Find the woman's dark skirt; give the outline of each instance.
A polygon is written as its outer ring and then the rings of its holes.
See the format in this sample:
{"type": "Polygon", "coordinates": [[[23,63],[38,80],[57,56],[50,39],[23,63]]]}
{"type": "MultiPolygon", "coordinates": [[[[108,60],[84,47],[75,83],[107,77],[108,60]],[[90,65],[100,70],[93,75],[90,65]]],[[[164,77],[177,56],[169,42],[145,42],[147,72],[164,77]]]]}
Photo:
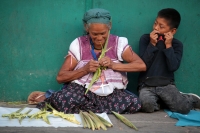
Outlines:
{"type": "MultiPolygon", "coordinates": [[[[122,89],[114,89],[113,93],[107,96],[99,96],[94,93],[93,94],[90,90],[86,95],[84,95],[86,90],[84,87],[78,84],[74,83],[70,83],[65,85],[61,88],[63,89],[53,93],[49,98],[45,99],[45,103],[46,102],[50,104],[57,110],[61,112],[63,112],[67,114],[79,113],[79,110],[87,111],[90,110],[96,113],[103,113],[103,112],[107,113],[111,113],[111,111],[114,111],[123,114],[123,113],[130,114],[134,113],[140,110],[141,108],[141,104],[138,97],[136,95],[132,94],[132,95],[127,93],[122,89]]],[[[38,109],[39,108],[43,108],[44,106],[44,102],[37,104],[38,109]]]]}

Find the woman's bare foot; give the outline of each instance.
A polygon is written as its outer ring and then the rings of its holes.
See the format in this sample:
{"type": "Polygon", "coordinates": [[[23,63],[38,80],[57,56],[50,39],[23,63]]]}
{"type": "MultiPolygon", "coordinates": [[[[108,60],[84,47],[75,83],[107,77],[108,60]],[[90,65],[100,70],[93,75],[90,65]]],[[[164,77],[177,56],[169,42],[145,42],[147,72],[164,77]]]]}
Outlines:
{"type": "Polygon", "coordinates": [[[27,100],[28,102],[28,104],[37,104],[44,101],[46,99],[45,94],[45,92],[37,91],[32,92],[30,95],[29,95],[27,100]]]}

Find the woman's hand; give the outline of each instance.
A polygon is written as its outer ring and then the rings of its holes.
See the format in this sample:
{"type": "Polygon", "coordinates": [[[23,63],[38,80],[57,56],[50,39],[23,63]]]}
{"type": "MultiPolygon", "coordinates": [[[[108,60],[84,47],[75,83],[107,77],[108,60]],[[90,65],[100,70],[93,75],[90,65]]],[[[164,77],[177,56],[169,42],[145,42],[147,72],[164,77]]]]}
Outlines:
{"type": "Polygon", "coordinates": [[[106,56],[101,59],[99,61],[100,66],[107,67],[111,69],[112,69],[113,62],[112,61],[109,57],[106,56]]]}
{"type": "Polygon", "coordinates": [[[85,71],[87,71],[87,73],[94,72],[96,71],[99,66],[100,66],[98,61],[92,60],[90,60],[84,67],[85,71]]]}
{"type": "Polygon", "coordinates": [[[78,63],[78,61],[73,56],[69,55],[70,56],[67,56],[65,61],[62,66],[59,72],[58,71],[57,79],[58,83],[63,83],[70,82],[72,81],[80,78],[91,72],[95,72],[99,66],[100,66],[98,61],[90,60],[85,66],[78,69],[74,70],[78,63]]]}

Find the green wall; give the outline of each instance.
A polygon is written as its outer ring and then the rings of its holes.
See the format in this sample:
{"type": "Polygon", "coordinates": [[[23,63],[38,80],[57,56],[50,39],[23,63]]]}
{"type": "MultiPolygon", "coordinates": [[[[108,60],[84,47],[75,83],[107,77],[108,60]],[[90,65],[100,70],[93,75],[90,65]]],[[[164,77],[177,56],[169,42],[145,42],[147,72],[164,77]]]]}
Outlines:
{"type": "MultiPolygon", "coordinates": [[[[56,82],[56,75],[64,60],[64,56],[67,54],[70,43],[77,37],[83,35],[82,17],[84,12],[89,9],[95,7],[105,8],[111,12],[113,19],[113,25],[111,33],[120,36],[124,36],[128,38],[130,44],[135,52],[138,53],[138,43],[139,39],[142,34],[151,32],[153,23],[157,13],[160,9],[170,7],[175,8],[181,13],[182,21],[179,29],[175,37],[182,41],[184,45],[184,53],[182,63],[179,70],[175,72],[176,82],[179,89],[184,92],[192,92],[200,95],[200,57],[199,53],[200,45],[200,0],[170,0],[166,1],[154,0],[75,0],[0,0],[0,101],[25,101],[30,92],[38,90],[39,91],[44,91],[48,89],[60,89],[61,85],[56,82]]],[[[128,76],[130,81],[128,87],[129,90],[136,92],[137,80],[138,73],[129,73],[128,76]]]]}

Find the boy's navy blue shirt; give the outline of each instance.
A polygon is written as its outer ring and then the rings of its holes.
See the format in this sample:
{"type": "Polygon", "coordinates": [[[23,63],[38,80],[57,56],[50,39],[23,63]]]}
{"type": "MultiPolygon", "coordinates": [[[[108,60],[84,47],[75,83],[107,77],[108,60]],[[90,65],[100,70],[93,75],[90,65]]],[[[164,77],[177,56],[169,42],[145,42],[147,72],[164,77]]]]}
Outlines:
{"type": "Polygon", "coordinates": [[[155,46],[150,43],[150,34],[143,34],[145,35],[141,36],[139,44],[139,55],[141,58],[145,63],[147,67],[147,71],[143,72],[140,73],[139,78],[139,83],[143,82],[147,77],[149,77],[160,76],[170,78],[173,82],[174,80],[174,71],[175,71],[179,68],[182,56],[183,50],[183,44],[178,40],[174,38],[173,37],[172,43],[172,47],[166,49],[166,47],[164,41],[160,40],[158,42],[155,46]]]}

